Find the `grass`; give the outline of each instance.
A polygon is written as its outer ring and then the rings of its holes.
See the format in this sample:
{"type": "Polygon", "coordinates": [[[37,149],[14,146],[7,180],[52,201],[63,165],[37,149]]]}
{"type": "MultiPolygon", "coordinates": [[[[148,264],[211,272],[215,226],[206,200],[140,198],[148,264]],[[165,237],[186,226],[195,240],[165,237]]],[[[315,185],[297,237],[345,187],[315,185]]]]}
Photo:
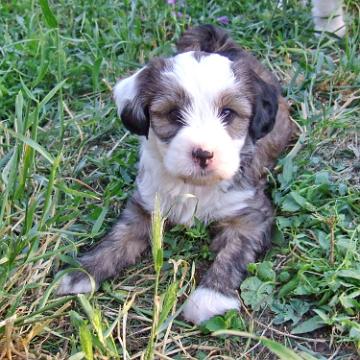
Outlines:
{"type": "Polygon", "coordinates": [[[329,35],[314,36],[309,9],[303,10],[296,1],[287,1],[285,8],[278,8],[275,1],[178,1],[175,6],[163,1],[60,1],[49,3],[42,1],[1,2],[0,7],[0,354],[0,359],[117,359],[131,359],[154,356],[160,359],[272,359],[291,350],[304,359],[357,359],[360,346],[360,252],[359,231],[360,203],[359,96],[359,7],[356,0],[347,0],[348,36],[340,42],[329,35]],[[284,92],[292,106],[291,114],[301,130],[300,139],[269,176],[270,192],[277,209],[276,228],[273,247],[261,262],[249,266],[249,277],[241,286],[242,310],[214,318],[198,329],[175,317],[202,269],[211,259],[207,229],[200,223],[190,230],[179,227],[165,233],[155,273],[150,256],[121,274],[118,279],[106,282],[99,291],[91,296],[55,297],[54,292],[58,278],[53,277],[64,264],[74,265],[72,258],[81,248],[97,242],[118,216],[132,190],[136,169],[138,140],[126,132],[116,115],[110,91],[117,78],[139,67],[152,57],[171,54],[174,42],[187,26],[202,23],[218,23],[221,16],[229,16],[230,22],[225,27],[242,46],[255,54],[282,80],[284,92]]]}

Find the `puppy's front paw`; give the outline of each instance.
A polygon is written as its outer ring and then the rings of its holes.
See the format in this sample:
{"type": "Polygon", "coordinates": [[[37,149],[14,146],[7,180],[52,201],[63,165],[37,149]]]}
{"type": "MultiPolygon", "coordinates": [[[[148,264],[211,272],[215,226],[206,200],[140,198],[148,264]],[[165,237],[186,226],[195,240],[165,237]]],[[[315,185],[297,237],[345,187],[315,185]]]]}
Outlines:
{"type": "Polygon", "coordinates": [[[203,287],[199,287],[193,292],[187,300],[183,310],[183,315],[186,320],[195,324],[199,324],[211,318],[212,316],[224,314],[227,311],[233,309],[239,309],[240,304],[238,299],[235,297],[225,295],[212,289],[203,287]]]}
{"type": "Polygon", "coordinates": [[[62,278],[60,283],[55,294],[60,295],[73,294],[88,293],[93,292],[91,291],[96,290],[97,286],[94,282],[91,281],[89,276],[87,273],[80,271],[77,271],[67,274],[62,278]]]}

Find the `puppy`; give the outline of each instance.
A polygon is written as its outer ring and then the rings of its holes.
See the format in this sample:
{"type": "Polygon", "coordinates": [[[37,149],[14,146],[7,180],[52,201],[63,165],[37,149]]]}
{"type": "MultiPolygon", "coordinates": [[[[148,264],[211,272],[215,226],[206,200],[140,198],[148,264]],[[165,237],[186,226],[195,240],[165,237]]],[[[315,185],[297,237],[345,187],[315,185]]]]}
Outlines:
{"type": "MultiPolygon", "coordinates": [[[[203,25],[186,31],[177,44],[178,54],[169,58],[156,58],[131,76],[119,81],[114,88],[114,98],[124,126],[130,131],[141,136],[140,162],[135,191],[120,219],[100,243],[92,250],[79,258],[81,265],[93,278],[97,288],[103,280],[118,275],[123,268],[135,263],[140,256],[149,246],[150,219],[156,193],[160,197],[162,214],[166,215],[168,225],[183,224],[191,226],[195,217],[210,225],[213,233],[212,249],[216,254],[215,260],[204,275],[198,287],[189,297],[182,313],[187,320],[197,324],[213,316],[239,307],[237,290],[246,273],[247,264],[256,260],[270,245],[273,214],[271,203],[264,193],[266,168],[270,168],[289,142],[293,132],[292,123],[289,119],[287,101],[281,96],[279,82],[254,57],[243,50],[221,29],[208,25],[203,25]]],[[[65,276],[58,289],[58,294],[86,293],[93,289],[86,273],[78,271],[65,276]]]]}
{"type": "Polygon", "coordinates": [[[343,0],[312,0],[312,14],[315,27],[315,30],[320,32],[325,31],[336,34],[339,37],[344,37],[346,32],[346,28],[344,20],[343,7],[343,0]]]}
{"type": "MultiPolygon", "coordinates": [[[[346,32],[346,26],[344,18],[343,4],[343,0],[311,0],[311,7],[312,17],[314,25],[314,30],[319,33],[323,32],[327,32],[332,33],[341,38],[345,36],[346,32]]],[[[279,7],[283,7],[289,0],[281,0],[277,3],[279,7]]],[[[309,1],[307,0],[302,0],[298,2],[301,6],[305,7],[309,1]]]]}

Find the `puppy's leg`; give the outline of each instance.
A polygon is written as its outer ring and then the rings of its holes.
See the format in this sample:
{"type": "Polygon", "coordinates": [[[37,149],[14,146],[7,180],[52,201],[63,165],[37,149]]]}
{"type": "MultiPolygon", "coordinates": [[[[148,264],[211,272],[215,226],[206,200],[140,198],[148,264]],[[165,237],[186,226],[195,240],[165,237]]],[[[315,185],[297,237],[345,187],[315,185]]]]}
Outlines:
{"type": "Polygon", "coordinates": [[[222,314],[231,309],[235,309],[239,308],[239,303],[237,291],[241,282],[245,278],[247,264],[255,261],[257,256],[265,250],[270,244],[270,239],[272,223],[272,211],[270,203],[264,195],[261,200],[257,199],[255,207],[249,207],[240,211],[238,216],[222,221],[215,225],[216,234],[211,247],[218,253],[212,265],[201,281],[199,287],[190,295],[184,308],[183,315],[189,321],[198,324],[206,320],[215,315],[222,314]]]}
{"type": "MultiPolygon", "coordinates": [[[[140,254],[149,246],[150,216],[133,197],[129,202],[120,219],[100,243],[93,249],[82,256],[78,259],[83,268],[92,276],[95,281],[96,288],[98,288],[101,282],[106,279],[117,275],[121,269],[135,263],[140,254]]],[[[92,287],[91,282],[88,275],[81,271],[76,271],[64,276],[57,290],[58,295],[83,293],[92,292],[92,287]]]]}

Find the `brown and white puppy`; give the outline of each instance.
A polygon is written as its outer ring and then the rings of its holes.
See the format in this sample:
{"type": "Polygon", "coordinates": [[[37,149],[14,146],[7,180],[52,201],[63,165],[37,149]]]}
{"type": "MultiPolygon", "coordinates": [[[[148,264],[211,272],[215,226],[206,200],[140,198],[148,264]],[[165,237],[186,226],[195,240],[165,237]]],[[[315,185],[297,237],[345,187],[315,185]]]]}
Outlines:
{"type": "MultiPolygon", "coordinates": [[[[187,320],[198,324],[214,315],[239,307],[237,290],[246,273],[247,264],[254,261],[270,245],[271,229],[273,221],[271,204],[264,193],[264,167],[271,167],[290,139],[293,129],[289,119],[287,103],[281,95],[278,82],[257,60],[234,43],[224,31],[209,25],[205,25],[187,31],[177,44],[178,54],[172,57],[154,59],[133,75],[118,82],[114,89],[114,97],[119,113],[126,128],[142,137],[139,172],[136,181],[136,190],[121,217],[107,236],[91,251],[79,258],[79,262],[94,279],[97,288],[104,279],[118,275],[122,268],[135,263],[143,251],[149,246],[150,215],[153,210],[155,194],[160,196],[162,213],[167,216],[167,224],[183,224],[191,226],[195,217],[211,225],[214,235],[212,248],[217,254],[215,260],[185,304],[183,314],[187,320]]],[[[57,294],[91,292],[91,282],[85,273],[80,271],[64,276],[57,294]]]]}

